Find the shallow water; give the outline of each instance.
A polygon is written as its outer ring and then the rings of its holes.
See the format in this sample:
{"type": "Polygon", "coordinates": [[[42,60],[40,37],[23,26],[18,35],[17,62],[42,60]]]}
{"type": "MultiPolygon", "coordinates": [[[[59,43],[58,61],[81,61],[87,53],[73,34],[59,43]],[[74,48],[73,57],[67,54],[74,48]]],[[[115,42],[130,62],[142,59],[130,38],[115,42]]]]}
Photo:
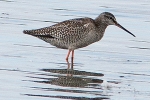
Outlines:
{"type": "Polygon", "coordinates": [[[144,0],[138,0],[135,4],[135,0],[123,1],[115,0],[113,4],[111,0],[100,1],[96,0],[87,1],[83,0],[57,0],[53,1],[45,0],[34,0],[30,1],[20,0],[0,0],[0,7],[1,5],[0,14],[0,53],[0,100],[41,100],[45,99],[56,100],[104,100],[149,100],[150,96],[150,57],[150,42],[149,38],[150,36],[149,32],[150,20],[150,1],[144,0]],[[26,29],[35,29],[55,24],[55,23],[69,19],[83,17],[89,17],[94,18],[104,11],[112,12],[116,17],[119,23],[136,35],[136,39],[122,30],[114,26],[109,26],[106,30],[105,36],[102,40],[87,47],[75,51],[74,69],[70,68],[68,70],[68,63],[64,61],[68,50],[58,49],[34,37],[23,34],[22,31],[26,29]]]}

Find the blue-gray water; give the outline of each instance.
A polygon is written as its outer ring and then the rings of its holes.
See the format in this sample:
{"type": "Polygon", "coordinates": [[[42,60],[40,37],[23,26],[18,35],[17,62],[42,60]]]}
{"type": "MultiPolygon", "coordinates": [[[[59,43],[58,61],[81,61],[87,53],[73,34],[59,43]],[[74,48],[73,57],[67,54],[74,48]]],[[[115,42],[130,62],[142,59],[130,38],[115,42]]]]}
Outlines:
{"type": "Polygon", "coordinates": [[[146,0],[129,0],[125,1],[121,0],[114,0],[113,2],[110,0],[64,0],[27,0],[29,1],[21,0],[0,0],[0,100],[66,100],[103,100],[107,99],[114,100],[149,100],[150,96],[150,38],[150,1],[146,0]],[[65,60],[67,50],[58,49],[34,37],[23,34],[22,31],[26,29],[36,29],[52,25],[58,22],[73,18],[88,17],[94,18],[104,11],[110,12],[114,14],[118,22],[126,28],[136,35],[136,39],[127,33],[115,26],[109,26],[106,30],[105,35],[102,40],[85,48],[75,50],[74,70],[67,69],[68,66],[65,60]]]}

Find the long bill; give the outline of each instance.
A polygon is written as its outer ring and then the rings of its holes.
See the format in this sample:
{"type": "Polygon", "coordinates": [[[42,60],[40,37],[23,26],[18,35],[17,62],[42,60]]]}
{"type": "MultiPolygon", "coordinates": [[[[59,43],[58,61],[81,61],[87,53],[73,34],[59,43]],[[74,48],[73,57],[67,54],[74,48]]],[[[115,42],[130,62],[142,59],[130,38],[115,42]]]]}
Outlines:
{"type": "Polygon", "coordinates": [[[130,34],[135,37],[137,37],[135,35],[126,29],[118,23],[116,23],[116,27],[117,26],[130,34]]]}

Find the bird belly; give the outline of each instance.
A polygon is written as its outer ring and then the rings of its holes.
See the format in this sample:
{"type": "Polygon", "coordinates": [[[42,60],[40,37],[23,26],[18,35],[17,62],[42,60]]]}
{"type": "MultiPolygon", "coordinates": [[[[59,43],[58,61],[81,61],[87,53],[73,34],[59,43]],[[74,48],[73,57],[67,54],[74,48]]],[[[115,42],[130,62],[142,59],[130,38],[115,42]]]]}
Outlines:
{"type": "Polygon", "coordinates": [[[64,49],[68,49],[69,45],[68,47],[68,43],[67,43],[61,39],[54,38],[44,37],[37,37],[44,41],[51,44],[52,45],[59,48],[64,49]]]}
{"type": "Polygon", "coordinates": [[[56,38],[44,37],[37,37],[45,41],[46,42],[51,44],[52,45],[57,47],[58,48],[64,49],[75,50],[76,49],[85,47],[91,44],[100,40],[103,36],[99,36],[99,34],[88,34],[88,35],[81,39],[77,39],[69,38],[67,40],[63,39],[56,38]]]}
{"type": "Polygon", "coordinates": [[[75,43],[70,44],[68,49],[74,49],[72,50],[85,47],[91,44],[99,41],[103,36],[98,36],[97,34],[93,34],[91,35],[89,37],[89,35],[85,38],[75,42],[75,43]]]}
{"type": "Polygon", "coordinates": [[[64,41],[57,39],[52,39],[49,43],[52,45],[57,47],[58,48],[64,49],[68,49],[69,46],[68,43],[67,43],[64,41]]]}

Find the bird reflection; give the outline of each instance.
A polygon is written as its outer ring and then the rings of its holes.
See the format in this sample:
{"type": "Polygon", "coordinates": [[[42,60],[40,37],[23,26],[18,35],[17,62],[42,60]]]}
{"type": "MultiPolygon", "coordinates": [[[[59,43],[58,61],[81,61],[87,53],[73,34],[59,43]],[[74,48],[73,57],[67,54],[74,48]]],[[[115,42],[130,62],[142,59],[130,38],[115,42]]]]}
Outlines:
{"type": "Polygon", "coordinates": [[[103,80],[91,78],[83,78],[86,76],[104,76],[103,74],[99,73],[95,73],[83,71],[74,70],[72,66],[69,70],[69,66],[67,69],[42,69],[43,71],[51,73],[56,73],[60,75],[57,75],[57,78],[49,79],[48,79],[44,81],[42,81],[43,83],[56,85],[70,87],[84,87],[93,86],[91,85],[95,86],[96,84],[94,83],[98,83],[97,86],[98,84],[103,82],[103,80]],[[78,75],[80,76],[77,76],[78,75]]]}
{"type": "Polygon", "coordinates": [[[50,95],[38,94],[25,94],[23,95],[32,96],[42,97],[57,98],[69,99],[76,100],[99,100],[108,99],[108,97],[104,95],[101,89],[100,84],[103,83],[103,80],[99,79],[99,78],[104,76],[104,74],[100,73],[89,72],[76,70],[73,69],[73,64],[70,64],[68,61],[68,68],[66,69],[41,69],[42,74],[37,75],[37,74],[34,76],[27,76],[34,80],[34,81],[31,82],[41,83],[44,85],[43,87],[39,87],[33,86],[35,87],[29,87],[35,90],[49,91],[53,91],[57,93],[62,92],[71,94],[73,93],[77,93],[90,94],[95,95],[95,97],[89,98],[90,97],[79,96],[79,97],[71,95],[69,96],[63,95],[61,94],[57,96],[50,95]],[[45,85],[43,84],[48,84],[52,87],[45,87],[45,85]],[[47,76],[48,76],[48,78],[44,78],[47,76]],[[79,88],[74,88],[73,87],[77,87],[79,88]],[[67,87],[69,88],[65,88],[63,87],[67,87]],[[69,87],[72,87],[71,89],[69,87]],[[90,89],[85,89],[88,88],[90,89]],[[57,87],[58,86],[60,87],[57,87]]]}
{"type": "Polygon", "coordinates": [[[87,77],[92,76],[101,77],[105,75],[101,73],[96,73],[83,71],[75,70],[71,67],[69,70],[69,68],[65,69],[40,69],[45,72],[44,74],[40,74],[40,75],[44,75],[43,77],[39,77],[29,76],[28,77],[36,79],[37,79],[39,80],[33,81],[35,82],[48,84],[60,86],[71,87],[93,87],[97,86],[102,83],[103,83],[103,80],[94,78],[89,78],[87,77]],[[50,76],[53,78],[45,78],[45,76],[50,76]],[[39,81],[40,78],[41,79],[44,81],[39,81]]]}

